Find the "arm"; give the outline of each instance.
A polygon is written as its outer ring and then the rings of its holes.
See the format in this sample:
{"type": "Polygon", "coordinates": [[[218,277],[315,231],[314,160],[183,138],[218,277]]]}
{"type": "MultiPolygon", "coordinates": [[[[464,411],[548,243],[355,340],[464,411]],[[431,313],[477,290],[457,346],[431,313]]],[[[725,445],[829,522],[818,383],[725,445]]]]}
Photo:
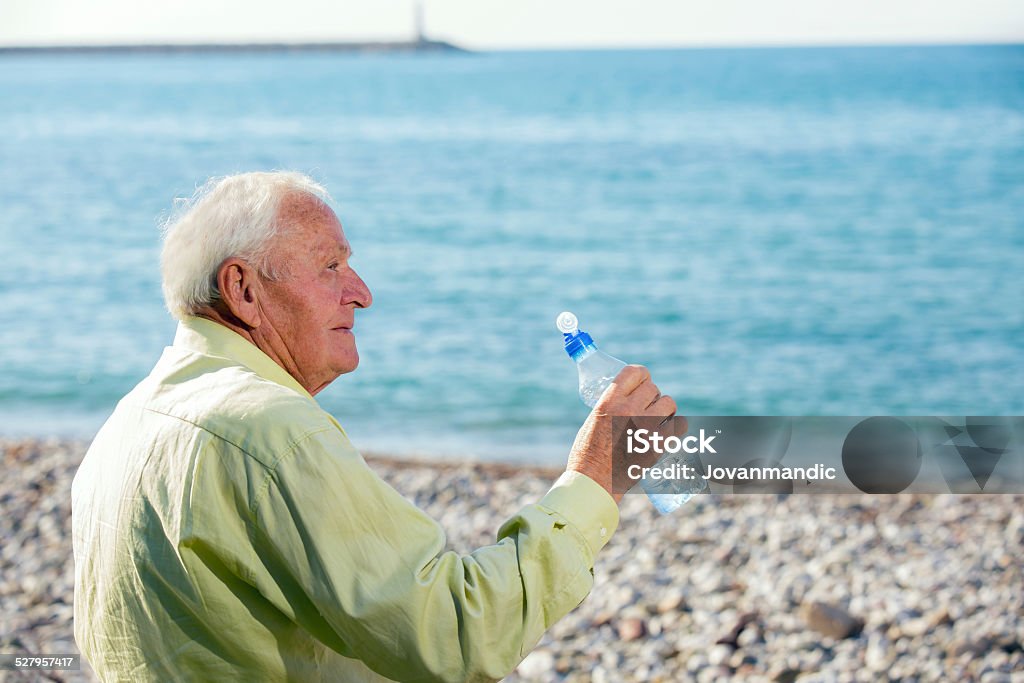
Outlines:
{"type": "Polygon", "coordinates": [[[466,555],[443,551],[446,539],[439,525],[377,477],[338,429],[329,429],[308,436],[278,463],[265,489],[254,504],[256,548],[276,584],[257,587],[286,614],[320,640],[346,656],[358,658],[380,674],[398,680],[494,680],[509,674],[553,623],[577,606],[592,588],[594,556],[611,535],[618,521],[617,506],[603,488],[586,476],[568,471],[538,504],[526,506],[500,528],[497,543],[466,555]]]}

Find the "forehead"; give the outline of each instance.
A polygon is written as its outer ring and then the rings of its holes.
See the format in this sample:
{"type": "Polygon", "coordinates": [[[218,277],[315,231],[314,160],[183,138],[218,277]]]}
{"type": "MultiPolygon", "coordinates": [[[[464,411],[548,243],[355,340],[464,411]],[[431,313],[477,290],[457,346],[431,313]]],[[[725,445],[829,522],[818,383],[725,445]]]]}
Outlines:
{"type": "Polygon", "coordinates": [[[283,246],[285,250],[294,253],[350,253],[351,249],[340,223],[333,210],[318,198],[303,194],[294,193],[285,196],[279,205],[277,217],[279,224],[283,226],[286,236],[283,246]]]}

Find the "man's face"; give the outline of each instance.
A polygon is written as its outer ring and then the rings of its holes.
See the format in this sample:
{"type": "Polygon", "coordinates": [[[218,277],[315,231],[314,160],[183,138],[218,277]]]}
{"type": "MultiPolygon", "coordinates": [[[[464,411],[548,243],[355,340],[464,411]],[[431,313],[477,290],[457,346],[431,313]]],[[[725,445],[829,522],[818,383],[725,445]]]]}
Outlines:
{"type": "Polygon", "coordinates": [[[285,274],[278,281],[263,280],[265,294],[260,303],[262,318],[270,328],[260,333],[277,336],[275,347],[282,348],[293,368],[285,367],[312,393],[316,393],[342,374],[353,371],[358,366],[359,358],[353,331],[355,309],[371,306],[372,297],[366,285],[348,263],[352,253],[337,216],[324,204],[304,195],[291,195],[282,200],[277,219],[284,228],[275,240],[270,262],[285,274]]]}

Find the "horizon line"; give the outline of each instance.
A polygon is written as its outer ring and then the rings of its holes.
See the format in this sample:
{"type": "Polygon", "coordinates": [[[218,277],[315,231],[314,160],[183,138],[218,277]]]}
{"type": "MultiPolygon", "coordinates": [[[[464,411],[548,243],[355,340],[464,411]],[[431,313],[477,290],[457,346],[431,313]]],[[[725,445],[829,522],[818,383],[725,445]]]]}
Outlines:
{"type": "Polygon", "coordinates": [[[71,43],[0,43],[0,54],[35,53],[145,52],[234,51],[394,51],[436,51],[445,50],[469,52],[523,52],[679,50],[767,49],[806,48],[810,49],[897,47],[1024,47],[1024,37],[1007,40],[969,40],[916,39],[825,41],[774,41],[687,43],[540,45],[469,47],[440,39],[297,40],[182,41],[162,40],[147,42],[71,43]]]}

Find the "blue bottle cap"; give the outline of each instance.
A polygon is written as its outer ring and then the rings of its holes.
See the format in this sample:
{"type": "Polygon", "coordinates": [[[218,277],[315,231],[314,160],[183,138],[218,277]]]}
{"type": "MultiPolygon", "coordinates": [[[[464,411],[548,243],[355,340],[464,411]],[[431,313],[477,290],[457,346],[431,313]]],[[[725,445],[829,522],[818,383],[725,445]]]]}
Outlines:
{"type": "Polygon", "coordinates": [[[585,348],[589,347],[596,348],[592,338],[589,334],[583,331],[578,331],[575,333],[563,333],[565,351],[570,357],[574,359],[583,352],[585,348]]]}

